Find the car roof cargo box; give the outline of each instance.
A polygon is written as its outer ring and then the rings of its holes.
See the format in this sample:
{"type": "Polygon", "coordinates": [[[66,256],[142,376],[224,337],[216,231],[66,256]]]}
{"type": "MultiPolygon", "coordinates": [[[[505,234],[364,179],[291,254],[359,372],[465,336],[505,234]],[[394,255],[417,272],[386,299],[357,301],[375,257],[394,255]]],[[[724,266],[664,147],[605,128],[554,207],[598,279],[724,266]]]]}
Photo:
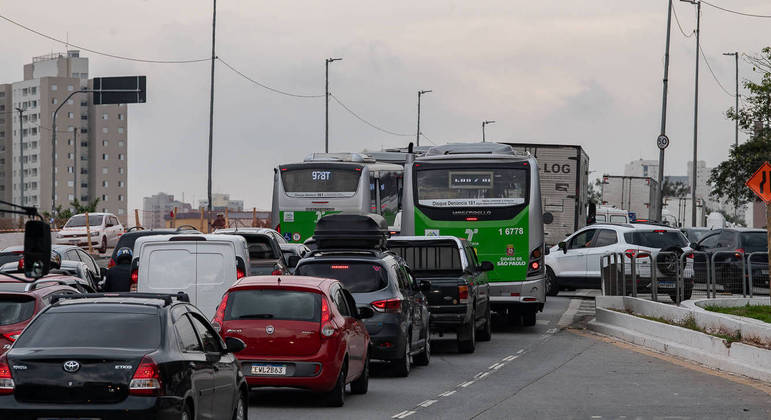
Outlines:
{"type": "Polygon", "coordinates": [[[386,221],[382,216],[375,214],[363,215],[342,213],[324,216],[318,222],[313,236],[316,241],[318,249],[386,249],[388,233],[388,226],[386,221]]]}

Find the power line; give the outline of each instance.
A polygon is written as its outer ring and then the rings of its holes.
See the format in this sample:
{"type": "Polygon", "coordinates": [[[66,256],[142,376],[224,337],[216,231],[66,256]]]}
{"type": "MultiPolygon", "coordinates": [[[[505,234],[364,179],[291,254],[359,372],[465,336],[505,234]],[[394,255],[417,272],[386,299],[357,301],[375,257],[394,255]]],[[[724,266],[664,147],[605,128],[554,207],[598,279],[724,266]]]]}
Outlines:
{"type": "Polygon", "coordinates": [[[723,92],[732,97],[735,97],[735,94],[730,93],[723,85],[719,80],[715,74],[701,46],[702,45],[699,45],[699,49],[701,52],[702,57],[713,78],[716,82],[723,92]]]}
{"type": "Polygon", "coordinates": [[[211,60],[211,58],[192,59],[180,60],[162,60],[146,59],[123,56],[118,55],[92,49],[77,45],[70,42],[61,40],[24,25],[5,16],[0,15],[0,18],[12,24],[38,35],[49,40],[95,54],[117,59],[126,60],[136,62],[140,62],[156,64],[183,64],[203,62],[211,60]]]}
{"type": "Polygon", "coordinates": [[[412,137],[414,134],[407,134],[394,132],[383,128],[376,125],[370,122],[359,115],[352,110],[347,106],[338,98],[334,94],[330,93],[330,97],[331,97],[343,108],[356,118],[367,125],[377,130],[391,135],[405,137],[412,137]]]}
{"type": "Polygon", "coordinates": [[[419,134],[433,145],[436,145],[436,143],[434,142],[422,132],[419,134]]]}
{"type": "Polygon", "coordinates": [[[676,9],[673,2],[672,7],[672,9],[675,20],[680,31],[682,33],[684,37],[689,38],[693,36],[695,32],[692,30],[690,34],[686,34],[682,27],[677,14],[676,9]]]}
{"type": "Polygon", "coordinates": [[[323,94],[319,95],[310,95],[296,94],[274,88],[258,81],[248,76],[234,67],[229,64],[219,57],[216,58],[229,69],[243,78],[258,86],[273,92],[279,94],[292,97],[301,98],[322,98],[325,96],[323,94]]]}
{"type": "Polygon", "coordinates": [[[716,9],[730,13],[749,17],[764,18],[771,18],[771,15],[764,15],[742,12],[725,8],[711,3],[707,1],[702,0],[701,2],[716,9]]]}

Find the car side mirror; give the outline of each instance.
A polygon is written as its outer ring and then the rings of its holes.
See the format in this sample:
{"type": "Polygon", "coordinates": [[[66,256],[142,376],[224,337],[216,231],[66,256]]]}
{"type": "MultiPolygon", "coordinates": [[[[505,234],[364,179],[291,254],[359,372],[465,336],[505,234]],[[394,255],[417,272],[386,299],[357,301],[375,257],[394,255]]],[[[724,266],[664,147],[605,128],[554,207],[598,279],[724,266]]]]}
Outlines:
{"type": "Polygon", "coordinates": [[[287,264],[289,268],[295,268],[299,262],[301,258],[302,257],[295,255],[291,255],[293,256],[289,256],[287,260],[287,264]]]}
{"type": "Polygon", "coordinates": [[[544,252],[545,255],[549,255],[550,253],[550,247],[546,246],[548,247],[545,247],[544,252]]]}
{"type": "Polygon", "coordinates": [[[558,243],[558,248],[564,252],[565,253],[567,253],[567,243],[563,241],[558,243]]]}
{"type": "Polygon", "coordinates": [[[50,226],[45,222],[34,220],[26,221],[25,227],[24,240],[24,267],[26,276],[37,279],[47,275],[51,268],[51,233],[50,226]]]}
{"type": "MultiPolygon", "coordinates": [[[[221,353],[217,352],[207,352],[205,353],[206,361],[209,363],[213,363],[217,362],[221,359],[222,355],[221,353]]],[[[230,351],[227,349],[226,349],[226,350],[230,351]]]]}
{"type": "Polygon", "coordinates": [[[240,339],[233,337],[226,337],[225,340],[226,347],[226,351],[230,353],[238,353],[246,348],[245,342],[240,339]]]}
{"type": "Polygon", "coordinates": [[[419,285],[419,290],[422,292],[427,292],[431,290],[432,286],[431,282],[427,280],[420,280],[419,285]]]}
{"type": "Polygon", "coordinates": [[[358,312],[357,313],[356,319],[366,319],[371,318],[374,316],[374,312],[372,308],[366,306],[362,306],[357,308],[358,312]]]}
{"type": "Polygon", "coordinates": [[[495,267],[494,267],[493,263],[492,263],[488,261],[482,261],[480,267],[483,272],[493,271],[495,267]]]}
{"type": "Polygon", "coordinates": [[[703,247],[701,245],[697,244],[692,244],[692,246],[691,246],[693,250],[699,251],[703,250],[703,247]]]}

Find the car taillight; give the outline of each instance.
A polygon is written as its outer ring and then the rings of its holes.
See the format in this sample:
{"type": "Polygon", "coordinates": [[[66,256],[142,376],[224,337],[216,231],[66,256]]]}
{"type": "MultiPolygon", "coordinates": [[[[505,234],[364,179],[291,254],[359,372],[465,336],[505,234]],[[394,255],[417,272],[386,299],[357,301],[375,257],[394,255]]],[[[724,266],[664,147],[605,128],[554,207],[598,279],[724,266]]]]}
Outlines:
{"type": "Polygon", "coordinates": [[[637,250],[633,249],[628,249],[624,251],[624,254],[630,259],[635,257],[637,253],[637,250]]]}
{"type": "Polygon", "coordinates": [[[237,268],[237,279],[240,279],[246,276],[245,270],[241,269],[242,268],[237,268]]]}
{"type": "Polygon", "coordinates": [[[108,262],[107,267],[108,269],[111,268],[116,265],[115,261],[111,258],[110,259],[108,262]]]}
{"type": "Polygon", "coordinates": [[[11,373],[10,368],[7,361],[7,359],[4,355],[0,360],[0,394],[10,394],[14,392],[15,385],[11,373]]]}
{"type": "Polygon", "coordinates": [[[464,285],[460,285],[462,286],[458,286],[458,292],[459,302],[462,303],[467,303],[468,301],[468,286],[464,285]]]}
{"type": "Polygon", "coordinates": [[[18,262],[18,271],[23,271],[24,269],[24,260],[22,257],[18,262]]]}
{"type": "Polygon", "coordinates": [[[145,355],[140,363],[135,372],[129,384],[129,393],[133,395],[141,395],[145,396],[158,395],[160,394],[161,386],[158,367],[152,359],[145,355]]]}
{"type": "Polygon", "coordinates": [[[280,275],[284,274],[281,269],[276,269],[272,271],[271,275],[280,275]]]}
{"type": "Polygon", "coordinates": [[[322,297],[321,318],[320,324],[322,325],[321,331],[322,337],[331,337],[336,331],[334,326],[331,321],[331,315],[327,301],[325,297],[322,297]]]}
{"type": "Polygon", "coordinates": [[[371,305],[376,311],[383,312],[388,312],[397,313],[401,311],[401,299],[388,299],[386,300],[381,300],[372,302],[371,305]]]}
{"type": "Polygon", "coordinates": [[[134,292],[137,291],[138,279],[138,268],[134,268],[131,272],[130,279],[130,291],[134,292]]]}
{"type": "Polygon", "coordinates": [[[222,325],[224,321],[224,315],[229,295],[226,293],[223,297],[221,301],[216,310],[215,315],[212,321],[212,325],[218,333],[222,330],[222,325]]]}
{"type": "Polygon", "coordinates": [[[690,253],[686,254],[686,258],[689,259],[693,259],[694,257],[694,253],[692,252],[688,252],[690,253]]]}
{"type": "Polygon", "coordinates": [[[328,304],[326,298],[322,297],[321,314],[321,322],[322,324],[328,322],[330,319],[330,314],[328,304]]]}
{"type": "Polygon", "coordinates": [[[281,233],[281,227],[280,222],[278,225],[277,223],[275,230],[279,233],[281,233]]]}
{"type": "Polygon", "coordinates": [[[3,338],[4,337],[10,341],[13,342],[17,340],[22,331],[23,330],[17,330],[19,331],[15,331],[3,334],[3,338]]]}
{"type": "Polygon", "coordinates": [[[745,250],[742,248],[737,248],[735,251],[735,256],[737,257],[741,257],[743,254],[744,256],[745,250]]]}

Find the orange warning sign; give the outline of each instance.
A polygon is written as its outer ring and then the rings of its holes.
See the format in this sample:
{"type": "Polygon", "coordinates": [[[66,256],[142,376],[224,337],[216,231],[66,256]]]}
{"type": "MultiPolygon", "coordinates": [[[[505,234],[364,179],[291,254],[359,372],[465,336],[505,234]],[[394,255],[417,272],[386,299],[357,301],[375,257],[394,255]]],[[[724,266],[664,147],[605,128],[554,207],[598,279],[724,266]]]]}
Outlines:
{"type": "Polygon", "coordinates": [[[745,184],[762,200],[767,203],[771,203],[771,165],[769,162],[765,162],[750,178],[745,184]]]}

